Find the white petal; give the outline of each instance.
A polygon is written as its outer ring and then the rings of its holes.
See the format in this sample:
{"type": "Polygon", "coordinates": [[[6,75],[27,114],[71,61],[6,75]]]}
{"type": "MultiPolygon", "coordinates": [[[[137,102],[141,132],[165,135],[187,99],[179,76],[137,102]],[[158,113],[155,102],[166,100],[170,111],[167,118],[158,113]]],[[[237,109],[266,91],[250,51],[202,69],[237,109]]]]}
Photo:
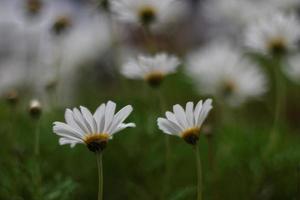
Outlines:
{"type": "Polygon", "coordinates": [[[178,105],[174,105],[173,108],[174,113],[176,117],[177,121],[184,129],[188,128],[188,125],[184,109],[179,105],[177,104],[178,105]]]}
{"type": "Polygon", "coordinates": [[[189,127],[193,127],[195,125],[194,120],[193,108],[194,106],[193,102],[188,102],[186,105],[186,116],[187,122],[189,127]]]}
{"type": "Polygon", "coordinates": [[[74,108],[73,111],[73,116],[75,121],[85,133],[85,134],[90,133],[90,131],[86,125],[86,123],[83,118],[82,114],[80,112],[77,108],[74,108]]]}
{"type": "Polygon", "coordinates": [[[86,125],[87,123],[90,130],[91,128],[91,133],[97,133],[97,125],[95,120],[92,114],[91,113],[86,107],[80,106],[81,111],[84,119],[85,119],[86,125]]]}
{"type": "Polygon", "coordinates": [[[80,133],[82,134],[80,135],[84,135],[84,132],[78,125],[75,121],[73,117],[73,113],[70,109],[66,109],[65,114],[65,119],[66,123],[72,127],[73,128],[80,133]]]}
{"type": "Polygon", "coordinates": [[[121,124],[110,134],[112,135],[116,133],[121,131],[122,130],[126,128],[128,128],[133,127],[131,128],[136,127],[135,123],[130,123],[124,124],[125,123],[121,124]]]}
{"type": "Polygon", "coordinates": [[[212,101],[211,99],[207,99],[204,103],[201,110],[200,114],[199,114],[197,126],[200,127],[201,127],[202,124],[206,118],[209,112],[212,108],[212,101]]]}
{"type": "Polygon", "coordinates": [[[167,119],[175,124],[173,125],[176,126],[177,129],[182,131],[183,129],[184,131],[184,127],[181,126],[178,122],[175,115],[171,112],[167,111],[166,114],[167,119]]]}
{"type": "Polygon", "coordinates": [[[123,123],[123,122],[130,114],[133,110],[132,106],[130,105],[123,107],[117,114],[116,112],[116,115],[114,117],[110,127],[108,131],[108,133],[114,132],[114,128],[115,130],[119,125],[119,124],[123,123]]]}
{"type": "Polygon", "coordinates": [[[77,132],[78,131],[67,124],[60,122],[54,122],[53,131],[55,133],[59,135],[64,134],[64,135],[68,135],[81,140],[82,136],[81,133],[77,132]]]}
{"type": "Polygon", "coordinates": [[[96,121],[97,125],[97,133],[102,133],[104,128],[105,118],[105,109],[106,107],[104,103],[100,105],[96,110],[94,114],[94,117],[96,121]]]}
{"type": "Polygon", "coordinates": [[[198,123],[198,120],[200,112],[202,108],[203,101],[201,99],[197,104],[195,108],[195,109],[194,113],[195,123],[198,123]]]}
{"type": "Polygon", "coordinates": [[[159,129],[168,134],[173,135],[179,135],[180,133],[180,129],[178,129],[176,125],[172,122],[164,118],[159,118],[158,117],[157,122],[159,129]]]}
{"type": "Polygon", "coordinates": [[[114,116],[116,105],[114,102],[110,101],[109,101],[106,106],[105,113],[105,124],[103,132],[106,133],[107,133],[108,130],[112,122],[114,116]]]}

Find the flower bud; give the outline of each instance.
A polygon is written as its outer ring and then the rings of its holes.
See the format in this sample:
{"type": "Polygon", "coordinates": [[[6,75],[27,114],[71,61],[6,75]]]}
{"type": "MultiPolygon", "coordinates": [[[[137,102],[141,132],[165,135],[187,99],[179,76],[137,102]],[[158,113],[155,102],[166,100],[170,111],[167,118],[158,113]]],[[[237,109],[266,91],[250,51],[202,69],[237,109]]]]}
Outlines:
{"type": "Polygon", "coordinates": [[[42,108],[41,104],[39,100],[34,99],[33,101],[32,99],[29,105],[29,113],[31,117],[36,119],[39,118],[42,112],[42,108]]]}

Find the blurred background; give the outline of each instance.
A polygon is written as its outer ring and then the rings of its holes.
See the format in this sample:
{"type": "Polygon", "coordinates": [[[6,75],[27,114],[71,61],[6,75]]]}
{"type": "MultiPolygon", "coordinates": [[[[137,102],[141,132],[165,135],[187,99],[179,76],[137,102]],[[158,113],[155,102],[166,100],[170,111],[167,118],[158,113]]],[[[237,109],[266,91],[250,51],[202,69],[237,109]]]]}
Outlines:
{"type": "MultiPolygon", "coordinates": [[[[185,105],[188,101],[197,102],[201,99],[209,97],[214,98],[214,107],[201,131],[199,143],[202,159],[204,182],[203,192],[204,198],[214,200],[229,199],[300,200],[300,96],[299,92],[300,68],[299,40],[300,36],[299,14],[300,2],[295,0],[177,0],[178,5],[174,7],[157,6],[157,12],[169,15],[158,19],[153,26],[146,28],[141,24],[123,19],[112,5],[111,0],[0,0],[0,142],[0,200],[29,200],[33,199],[54,200],[96,199],[98,183],[95,155],[82,144],[72,148],[58,145],[58,138],[52,131],[53,121],[64,121],[64,109],[83,105],[94,111],[101,103],[111,100],[117,102],[118,108],[130,104],[135,108],[128,120],[136,123],[137,127],[118,134],[109,143],[104,153],[104,199],[154,200],[159,199],[182,200],[196,199],[196,171],[193,149],[178,137],[171,137],[171,177],[168,183],[164,182],[165,164],[164,134],[157,127],[156,120],[175,104],[185,105]],[[140,55],[152,55],[163,51],[176,56],[182,61],[176,73],[166,76],[159,88],[150,87],[146,81],[129,79],[121,73],[122,66],[130,59],[140,55]],[[30,115],[30,102],[33,98],[40,101],[42,113],[38,120],[30,115]],[[34,157],[35,133],[39,130],[40,157],[34,157]],[[40,164],[39,181],[36,181],[36,161],[40,164]],[[40,187],[41,196],[37,198],[36,187],[40,187]],[[275,16],[293,16],[291,20],[282,18],[275,16]],[[160,107],[162,95],[164,100],[164,109],[160,107]],[[232,70],[231,65],[236,65],[232,70]]],[[[132,4],[145,2],[151,6],[155,0],[126,0],[132,4]]],[[[124,12],[134,12],[134,8],[128,10],[124,5],[124,12]]]]}

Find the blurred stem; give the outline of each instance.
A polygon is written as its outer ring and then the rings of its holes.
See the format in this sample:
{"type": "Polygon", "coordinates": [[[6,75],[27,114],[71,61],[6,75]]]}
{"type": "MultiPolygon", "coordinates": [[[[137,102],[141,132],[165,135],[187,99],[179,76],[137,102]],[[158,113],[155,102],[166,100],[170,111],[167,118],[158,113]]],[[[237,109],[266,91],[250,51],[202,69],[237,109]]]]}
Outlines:
{"type": "Polygon", "coordinates": [[[197,190],[197,200],[202,200],[202,171],[201,162],[200,153],[198,145],[195,145],[194,147],[196,160],[197,174],[197,183],[198,181],[197,190]]]}
{"type": "Polygon", "coordinates": [[[40,119],[38,119],[35,123],[35,139],[34,152],[36,157],[38,157],[40,152],[40,138],[39,140],[40,134],[40,127],[39,129],[40,125],[40,119]]]}
{"type": "MultiPolygon", "coordinates": [[[[164,188],[163,192],[165,197],[168,194],[170,182],[171,170],[171,152],[170,137],[167,135],[165,135],[165,157],[166,161],[165,170],[166,170],[165,175],[165,179],[164,188]]],[[[165,112],[166,103],[165,102],[160,88],[158,88],[156,92],[157,92],[157,97],[159,101],[161,115],[164,111],[165,112]]]]}
{"type": "Polygon", "coordinates": [[[39,161],[40,147],[40,138],[39,140],[40,134],[40,119],[37,119],[35,122],[35,138],[34,147],[35,163],[36,167],[35,172],[36,192],[36,196],[37,200],[40,200],[41,198],[41,192],[40,188],[41,182],[40,163],[39,161]]]}
{"type": "Polygon", "coordinates": [[[271,152],[276,145],[278,141],[279,133],[280,126],[282,118],[281,119],[281,114],[283,107],[284,102],[283,99],[285,91],[284,80],[281,73],[281,64],[280,60],[276,59],[274,66],[273,64],[274,69],[275,83],[275,92],[276,94],[274,106],[274,119],[270,135],[269,145],[267,146],[266,157],[271,152]]]}
{"type": "Polygon", "coordinates": [[[98,185],[98,200],[103,200],[103,171],[102,158],[102,154],[103,153],[99,152],[97,153],[96,154],[97,161],[98,173],[98,182],[99,180],[98,185]]]}
{"type": "Polygon", "coordinates": [[[153,35],[152,34],[149,26],[143,26],[142,31],[143,29],[143,34],[145,43],[148,51],[151,53],[155,53],[155,52],[157,48],[157,47],[153,38],[153,35]]]}

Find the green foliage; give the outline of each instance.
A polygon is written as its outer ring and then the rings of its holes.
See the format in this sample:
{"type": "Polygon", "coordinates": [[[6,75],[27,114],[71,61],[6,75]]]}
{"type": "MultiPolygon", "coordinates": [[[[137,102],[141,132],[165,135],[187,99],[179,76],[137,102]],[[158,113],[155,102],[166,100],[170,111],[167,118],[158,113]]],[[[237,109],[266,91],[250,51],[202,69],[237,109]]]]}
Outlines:
{"type": "MultiPolygon", "coordinates": [[[[289,112],[285,113],[281,122],[277,141],[272,151],[265,153],[269,143],[273,117],[272,104],[273,100],[271,95],[263,101],[250,103],[241,108],[233,110],[228,109],[226,113],[222,113],[220,106],[215,103],[215,107],[206,123],[212,126],[212,136],[210,144],[203,133],[199,142],[202,159],[204,182],[203,192],[205,199],[214,200],[222,200],[227,199],[234,200],[273,199],[297,199],[300,195],[300,141],[298,121],[289,112]],[[213,151],[209,153],[209,144],[213,151]],[[210,164],[210,156],[214,158],[210,164]]],[[[134,105],[134,111],[128,120],[136,123],[137,127],[133,129],[128,129],[117,135],[109,143],[104,153],[104,199],[154,200],[162,197],[164,187],[165,163],[164,135],[157,129],[156,118],[163,115],[159,105],[157,91],[134,81],[121,80],[102,83],[98,85],[93,82],[82,84],[76,105],[85,105],[93,110],[101,103],[110,99],[116,101],[120,107],[129,104],[134,105]]],[[[58,146],[58,136],[52,133],[52,122],[63,120],[64,108],[56,108],[44,112],[41,121],[41,154],[40,158],[41,192],[44,200],[69,200],[96,199],[97,193],[97,181],[96,158],[84,145],[79,145],[72,149],[68,146],[58,146]]],[[[34,139],[34,122],[29,117],[24,109],[25,101],[13,113],[11,109],[5,102],[0,103],[0,135],[1,139],[0,158],[0,199],[21,200],[35,200],[36,196],[33,147],[34,139]]],[[[171,179],[168,185],[167,199],[174,200],[183,200],[196,199],[196,173],[193,149],[179,138],[171,137],[171,179]]],[[[189,79],[180,73],[169,78],[164,82],[161,92],[166,102],[164,110],[170,110],[172,105],[178,103],[183,104],[190,100],[195,101],[202,97],[196,94],[189,79]]],[[[299,104],[290,100],[294,110],[300,110],[299,104]]],[[[300,99],[298,93],[292,93],[291,99],[300,99]]],[[[295,86],[291,86],[291,91],[295,91],[295,86]]],[[[288,103],[286,110],[291,110],[288,103]]]]}

